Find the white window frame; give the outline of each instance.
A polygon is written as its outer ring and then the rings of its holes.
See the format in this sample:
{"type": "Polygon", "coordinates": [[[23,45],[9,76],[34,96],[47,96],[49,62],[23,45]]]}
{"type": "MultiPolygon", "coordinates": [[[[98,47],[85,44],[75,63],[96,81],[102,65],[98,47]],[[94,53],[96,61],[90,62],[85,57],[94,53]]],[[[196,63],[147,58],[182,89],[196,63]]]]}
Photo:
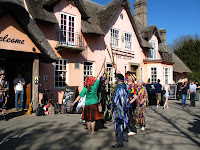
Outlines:
{"type": "Polygon", "coordinates": [[[171,84],[171,68],[167,67],[163,67],[163,78],[164,84],[166,80],[169,84],[170,82],[171,84]],[[167,75],[166,73],[167,70],[167,75]],[[166,78],[167,78],[168,79],[166,79],[166,78]]]}
{"type": "Polygon", "coordinates": [[[158,76],[157,71],[158,71],[157,67],[150,67],[150,82],[152,83],[156,83],[158,78],[158,76]],[[156,73],[155,76],[156,74],[156,79],[153,79],[156,81],[153,82],[152,76],[155,74],[152,74],[152,68],[155,68],[156,69],[156,73]]]}
{"type": "Polygon", "coordinates": [[[60,11],[59,26],[59,43],[60,41],[63,45],[72,46],[72,47],[76,45],[76,16],[69,14],[61,12],[60,11]],[[72,42],[73,41],[69,41],[69,17],[73,17],[74,19],[74,25],[73,29],[74,27],[74,32],[71,32],[71,34],[74,34],[74,41],[72,42]],[[63,29],[62,31],[61,24],[62,26],[61,21],[61,15],[65,15],[66,17],[66,23],[67,21],[66,25],[63,26],[66,26],[66,30],[64,31],[63,29]],[[61,41],[61,33],[63,33],[66,32],[66,37],[63,43],[61,41]]]}
{"type": "Polygon", "coordinates": [[[54,89],[64,89],[68,84],[68,76],[69,68],[68,59],[59,59],[59,61],[54,63],[54,89]],[[63,78],[63,74],[65,74],[63,72],[66,72],[65,75],[66,73],[66,77],[64,78],[66,78],[64,82],[67,84],[64,86],[59,86],[59,81],[60,83],[59,78],[58,76],[58,81],[56,81],[56,71],[62,72],[62,77],[61,75],[62,79],[63,78]],[[63,70],[64,65],[66,65],[66,70],[63,70]],[[59,69],[61,64],[62,65],[63,65],[62,69],[59,69]],[[58,63],[60,64],[56,64],[61,61],[62,61],[62,64],[58,63]],[[58,82],[58,86],[56,86],[56,82],[58,82]],[[58,66],[58,69],[56,69],[56,66],[58,66]],[[66,61],[66,64],[63,62],[66,61]]]}
{"type": "Polygon", "coordinates": [[[150,50],[150,59],[155,60],[153,59],[157,59],[157,52],[156,45],[156,41],[150,41],[150,43],[153,48],[151,49],[150,50]]]}
{"type": "Polygon", "coordinates": [[[111,63],[106,63],[106,69],[109,74],[108,73],[109,79],[109,84],[113,84],[115,81],[115,68],[114,70],[113,65],[112,67],[108,67],[108,65],[112,65],[111,63]]]}
{"type": "Polygon", "coordinates": [[[120,48],[120,30],[113,28],[111,29],[110,30],[110,42],[112,46],[112,47],[119,48],[120,48]],[[117,34],[112,32],[113,31],[118,31],[118,38],[113,37],[112,35],[115,34],[117,34]],[[118,43],[118,45],[114,44],[117,43],[118,43]]]}
{"type": "MultiPolygon", "coordinates": [[[[86,76],[87,77],[94,76],[94,62],[90,61],[84,61],[83,66],[83,84],[85,81],[86,76]],[[91,64],[92,68],[91,75],[89,72],[89,75],[84,73],[88,71],[87,68],[85,71],[85,62],[86,63],[91,63],[92,65],[91,64]]],[[[88,65],[86,65],[86,66],[90,66],[88,65]]]]}
{"type": "Polygon", "coordinates": [[[133,48],[133,35],[131,33],[125,32],[124,35],[124,49],[127,50],[131,50],[132,52],[133,48]],[[130,46],[130,48],[126,48],[126,43],[129,42],[130,46]],[[130,41],[128,41],[125,39],[130,38],[130,41]],[[130,36],[131,37],[126,37],[126,35],[130,36]]]}

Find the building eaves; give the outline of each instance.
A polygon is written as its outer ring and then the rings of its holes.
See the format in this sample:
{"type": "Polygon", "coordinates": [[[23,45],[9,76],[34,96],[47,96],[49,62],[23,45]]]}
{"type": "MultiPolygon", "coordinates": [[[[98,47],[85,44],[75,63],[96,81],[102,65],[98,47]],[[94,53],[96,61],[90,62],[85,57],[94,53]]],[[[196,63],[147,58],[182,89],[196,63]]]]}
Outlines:
{"type": "Polygon", "coordinates": [[[30,18],[29,14],[25,8],[24,4],[21,1],[17,0],[1,0],[0,3],[0,8],[5,11],[11,13],[15,18],[24,31],[38,48],[42,54],[45,60],[43,61],[48,62],[53,62],[58,60],[58,58],[57,56],[46,39],[42,32],[39,28],[35,22],[35,21],[30,18]]]}
{"type": "Polygon", "coordinates": [[[192,72],[180,59],[171,49],[170,47],[163,43],[160,43],[159,46],[159,50],[165,52],[172,54],[172,59],[174,63],[173,66],[173,71],[176,72],[181,73],[185,72],[190,73],[192,72]]]}

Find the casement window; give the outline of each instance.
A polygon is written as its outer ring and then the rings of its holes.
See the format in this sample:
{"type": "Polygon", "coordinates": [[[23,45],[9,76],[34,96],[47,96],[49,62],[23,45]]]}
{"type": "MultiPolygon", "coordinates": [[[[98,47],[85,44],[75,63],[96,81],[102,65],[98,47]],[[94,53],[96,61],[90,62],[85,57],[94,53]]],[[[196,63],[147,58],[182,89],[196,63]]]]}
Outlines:
{"type": "Polygon", "coordinates": [[[163,74],[164,84],[166,82],[170,83],[171,81],[171,76],[170,72],[171,74],[170,69],[171,68],[165,67],[163,69],[163,74]]]}
{"type": "Polygon", "coordinates": [[[153,59],[157,59],[157,55],[156,46],[156,42],[154,41],[150,41],[150,43],[152,47],[152,49],[150,49],[150,58],[153,59]]]}
{"type": "Polygon", "coordinates": [[[119,34],[119,30],[113,29],[111,29],[111,45],[114,47],[119,47],[120,45],[119,44],[120,40],[119,39],[120,35],[119,34]]]}
{"type": "Polygon", "coordinates": [[[151,83],[156,83],[157,81],[157,68],[155,67],[151,67],[151,83]]]}
{"type": "Polygon", "coordinates": [[[55,88],[63,88],[67,85],[68,73],[67,75],[68,67],[68,60],[64,59],[60,59],[59,61],[54,63],[54,72],[55,76],[54,81],[55,88]]]}
{"type": "Polygon", "coordinates": [[[76,17],[65,13],[60,13],[60,20],[59,24],[60,22],[59,37],[59,42],[60,44],[64,44],[72,46],[76,44],[75,41],[75,23],[76,17]]]}
{"type": "Polygon", "coordinates": [[[125,49],[128,50],[132,50],[132,34],[126,33],[125,33],[124,37],[125,35],[125,49]]]}
{"type": "Polygon", "coordinates": [[[115,72],[115,71],[112,65],[113,64],[107,64],[106,66],[107,74],[109,82],[109,84],[113,84],[115,81],[115,74],[114,76],[115,72]]]}
{"type": "Polygon", "coordinates": [[[92,76],[93,76],[93,63],[91,62],[84,62],[84,81],[85,83],[85,78],[92,76]]]}

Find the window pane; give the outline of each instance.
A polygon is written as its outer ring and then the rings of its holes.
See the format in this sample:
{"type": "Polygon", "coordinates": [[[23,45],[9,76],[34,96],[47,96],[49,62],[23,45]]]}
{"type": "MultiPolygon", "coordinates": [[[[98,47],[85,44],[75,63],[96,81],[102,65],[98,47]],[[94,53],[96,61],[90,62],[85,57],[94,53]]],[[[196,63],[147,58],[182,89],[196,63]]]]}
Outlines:
{"type": "Polygon", "coordinates": [[[62,87],[66,84],[65,81],[66,83],[67,69],[67,65],[66,67],[67,60],[61,59],[59,61],[55,63],[56,67],[55,68],[55,87],[62,87]]]}

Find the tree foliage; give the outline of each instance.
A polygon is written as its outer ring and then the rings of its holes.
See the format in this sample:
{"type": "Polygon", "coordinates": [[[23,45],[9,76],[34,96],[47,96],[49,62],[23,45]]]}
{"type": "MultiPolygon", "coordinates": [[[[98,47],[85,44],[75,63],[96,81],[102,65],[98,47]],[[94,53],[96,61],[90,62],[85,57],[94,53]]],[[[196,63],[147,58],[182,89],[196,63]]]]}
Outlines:
{"type": "Polygon", "coordinates": [[[189,76],[188,76],[190,80],[196,80],[200,81],[200,36],[196,35],[192,36],[191,35],[183,36],[173,41],[173,44],[171,46],[174,50],[175,54],[189,67],[192,72],[189,76]]]}

